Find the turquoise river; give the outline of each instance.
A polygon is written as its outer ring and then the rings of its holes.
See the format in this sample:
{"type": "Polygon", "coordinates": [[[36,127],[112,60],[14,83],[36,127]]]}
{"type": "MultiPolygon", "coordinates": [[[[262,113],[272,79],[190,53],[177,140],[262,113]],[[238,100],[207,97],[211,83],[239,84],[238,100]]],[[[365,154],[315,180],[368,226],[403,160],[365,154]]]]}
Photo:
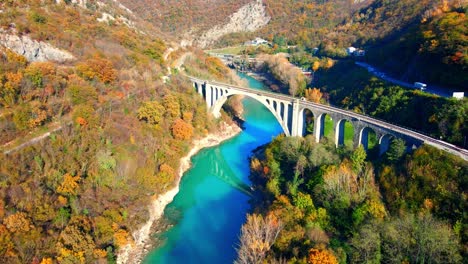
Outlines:
{"type": "MultiPolygon", "coordinates": [[[[164,214],[175,225],[160,236],[164,242],[162,246],[151,251],[142,263],[149,263],[177,264],[200,263],[206,264],[215,263],[232,263],[236,257],[236,248],[241,227],[245,220],[249,207],[249,157],[252,151],[259,146],[269,142],[281,132],[281,127],[271,113],[261,103],[249,98],[243,100],[244,110],[245,128],[240,134],[218,146],[202,150],[192,158],[192,167],[184,175],[180,184],[180,191],[166,208],[164,214]]],[[[262,83],[246,75],[241,75],[242,78],[246,78],[251,88],[264,89],[262,83]]]]}

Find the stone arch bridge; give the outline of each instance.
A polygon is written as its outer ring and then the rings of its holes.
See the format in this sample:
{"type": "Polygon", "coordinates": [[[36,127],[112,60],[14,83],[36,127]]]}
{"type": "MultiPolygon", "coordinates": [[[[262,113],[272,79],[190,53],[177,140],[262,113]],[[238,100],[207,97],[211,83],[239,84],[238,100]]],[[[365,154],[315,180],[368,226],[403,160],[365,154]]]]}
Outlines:
{"type": "Polygon", "coordinates": [[[446,151],[459,156],[468,161],[468,151],[446,142],[432,138],[424,134],[367,116],[350,111],[327,105],[319,104],[300,99],[291,96],[265,91],[252,89],[219,82],[205,80],[188,76],[197,92],[204,98],[209,111],[216,117],[219,117],[221,108],[230,96],[237,95],[241,95],[249,97],[264,105],[274,116],[278,121],[282,128],[286,136],[304,136],[306,131],[305,112],[312,113],[314,119],[313,130],[313,134],[317,143],[324,136],[325,116],[328,115],[333,121],[334,138],[336,146],[344,144],[344,122],[350,122],[354,129],[353,142],[354,148],[361,144],[367,149],[369,131],[373,131],[377,137],[380,148],[380,153],[385,152],[388,147],[390,138],[401,138],[405,140],[408,147],[418,147],[424,143],[446,151]]]}

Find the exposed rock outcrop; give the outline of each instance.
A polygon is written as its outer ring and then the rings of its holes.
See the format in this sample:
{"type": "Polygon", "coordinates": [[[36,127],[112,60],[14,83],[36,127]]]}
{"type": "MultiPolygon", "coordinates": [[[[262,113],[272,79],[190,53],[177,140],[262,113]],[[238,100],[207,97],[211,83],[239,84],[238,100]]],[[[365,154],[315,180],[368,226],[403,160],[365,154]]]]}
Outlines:
{"type": "Polygon", "coordinates": [[[24,56],[29,61],[50,61],[63,62],[68,61],[76,59],[72,54],[67,51],[62,50],[55,47],[47,43],[34,40],[27,36],[19,36],[0,31],[0,46],[3,46],[19,54],[24,56]]]}
{"type": "Polygon", "coordinates": [[[242,7],[238,11],[231,15],[228,23],[224,25],[219,25],[214,27],[202,34],[202,36],[196,40],[196,45],[202,48],[207,46],[215,41],[224,35],[231,33],[240,32],[251,32],[261,28],[266,25],[270,21],[270,17],[267,15],[265,7],[261,0],[256,0],[242,7]]]}

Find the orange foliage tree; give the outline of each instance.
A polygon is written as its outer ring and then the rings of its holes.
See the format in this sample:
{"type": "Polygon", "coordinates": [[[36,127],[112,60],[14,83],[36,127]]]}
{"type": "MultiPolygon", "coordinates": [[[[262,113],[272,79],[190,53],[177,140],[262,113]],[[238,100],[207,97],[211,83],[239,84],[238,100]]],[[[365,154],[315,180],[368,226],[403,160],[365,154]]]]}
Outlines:
{"type": "Polygon", "coordinates": [[[79,186],[78,182],[80,179],[80,177],[78,176],[73,177],[73,176],[68,173],[64,175],[62,184],[57,187],[57,192],[61,194],[68,195],[76,195],[78,190],[77,189],[79,186]]]}
{"type": "Polygon", "coordinates": [[[23,78],[23,74],[21,72],[15,73],[9,72],[4,76],[0,75],[0,104],[6,107],[10,107],[15,104],[20,88],[21,83],[23,78]]]}
{"type": "Polygon", "coordinates": [[[338,262],[336,258],[333,254],[333,253],[326,249],[314,249],[314,248],[309,250],[308,263],[311,264],[337,264],[338,262]]]}
{"type": "Polygon", "coordinates": [[[26,214],[22,212],[18,212],[16,213],[11,215],[7,217],[3,221],[7,229],[13,233],[18,232],[28,232],[30,229],[30,222],[27,218],[26,214]]]}
{"type": "Polygon", "coordinates": [[[193,129],[192,125],[188,123],[181,119],[177,119],[172,126],[172,133],[175,139],[183,140],[187,140],[191,138],[193,134],[193,129]]]}
{"type": "Polygon", "coordinates": [[[103,58],[95,57],[90,59],[83,63],[79,63],[76,67],[79,74],[84,78],[90,80],[97,78],[100,81],[104,83],[113,83],[117,78],[117,71],[115,70],[111,61],[103,58]]]}

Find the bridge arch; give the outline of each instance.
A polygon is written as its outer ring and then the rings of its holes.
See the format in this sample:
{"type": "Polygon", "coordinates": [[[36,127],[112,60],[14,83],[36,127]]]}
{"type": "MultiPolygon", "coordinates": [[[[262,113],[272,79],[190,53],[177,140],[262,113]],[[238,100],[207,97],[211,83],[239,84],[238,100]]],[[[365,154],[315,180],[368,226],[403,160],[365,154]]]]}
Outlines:
{"type": "Polygon", "coordinates": [[[347,147],[353,147],[353,136],[355,132],[355,129],[353,124],[352,121],[346,118],[342,118],[338,120],[337,120],[335,124],[335,141],[336,147],[343,145],[347,147]]]}
{"type": "Polygon", "coordinates": [[[368,150],[373,148],[380,143],[377,142],[377,136],[376,131],[372,128],[368,126],[364,126],[359,132],[359,135],[358,144],[362,144],[365,150],[368,150]]]}
{"type": "Polygon", "coordinates": [[[229,91],[225,90],[227,91],[217,99],[214,100],[212,105],[210,108],[210,112],[216,117],[220,117],[220,111],[222,107],[226,102],[229,97],[237,95],[240,95],[248,97],[260,103],[266,107],[276,119],[282,128],[286,136],[290,136],[291,132],[288,126],[288,104],[280,101],[273,100],[267,99],[257,94],[247,93],[240,91],[229,91]]]}
{"type": "Polygon", "coordinates": [[[397,138],[394,135],[390,134],[385,134],[381,136],[380,136],[378,141],[379,145],[379,155],[381,155],[388,151],[389,148],[392,141],[393,140],[397,138]]]}
{"type": "Polygon", "coordinates": [[[313,134],[315,135],[317,128],[316,121],[317,123],[317,116],[319,116],[319,114],[315,113],[313,110],[308,107],[302,107],[304,108],[300,108],[298,116],[297,124],[297,128],[298,136],[305,136],[309,134],[313,134]]]}

